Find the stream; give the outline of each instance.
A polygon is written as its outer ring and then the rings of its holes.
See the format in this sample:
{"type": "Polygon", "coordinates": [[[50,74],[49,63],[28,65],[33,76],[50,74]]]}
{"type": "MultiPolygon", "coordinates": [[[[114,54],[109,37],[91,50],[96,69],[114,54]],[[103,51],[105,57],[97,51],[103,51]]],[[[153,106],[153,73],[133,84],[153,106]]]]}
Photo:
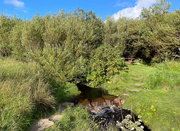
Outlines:
{"type": "Polygon", "coordinates": [[[126,109],[122,108],[122,104],[126,101],[125,100],[121,100],[121,98],[113,95],[108,94],[108,91],[101,88],[92,88],[82,83],[75,84],[81,92],[81,93],[73,98],[72,102],[76,105],[80,105],[87,109],[90,119],[92,119],[100,129],[107,130],[108,125],[112,125],[117,127],[120,131],[126,129],[126,130],[151,131],[142,121],[143,120],[138,119],[137,115],[133,113],[130,109],[126,109]]]}

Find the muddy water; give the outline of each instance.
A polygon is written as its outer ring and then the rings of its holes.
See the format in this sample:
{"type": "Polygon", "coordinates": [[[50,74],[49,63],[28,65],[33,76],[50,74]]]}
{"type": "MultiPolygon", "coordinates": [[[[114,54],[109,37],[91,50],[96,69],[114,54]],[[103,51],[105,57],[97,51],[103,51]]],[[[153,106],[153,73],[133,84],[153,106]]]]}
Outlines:
{"type": "Polygon", "coordinates": [[[90,108],[92,108],[98,106],[102,106],[102,107],[106,106],[110,106],[114,104],[119,104],[119,102],[117,102],[113,101],[119,97],[112,95],[108,94],[108,91],[101,88],[92,88],[88,86],[81,84],[77,84],[78,89],[81,91],[81,94],[78,95],[74,97],[73,101],[77,104],[90,108]]]}

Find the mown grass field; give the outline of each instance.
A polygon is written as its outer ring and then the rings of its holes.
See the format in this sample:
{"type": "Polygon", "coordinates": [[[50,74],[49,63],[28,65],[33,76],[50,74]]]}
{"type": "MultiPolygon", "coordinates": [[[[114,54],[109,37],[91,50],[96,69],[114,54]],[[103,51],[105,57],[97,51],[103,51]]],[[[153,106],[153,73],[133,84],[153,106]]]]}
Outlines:
{"type": "MultiPolygon", "coordinates": [[[[127,100],[123,106],[123,107],[132,109],[133,112],[137,114],[152,131],[178,131],[180,127],[180,62],[167,62],[156,64],[150,66],[142,64],[136,65],[128,65],[129,70],[121,71],[119,75],[115,75],[110,81],[103,84],[102,87],[109,90],[109,93],[115,95],[120,96],[127,100]],[[130,94],[129,98],[122,95],[123,93],[130,94]],[[130,89],[138,89],[140,92],[130,91],[130,89]]],[[[69,83],[61,83],[56,80],[47,82],[43,79],[43,75],[39,72],[38,73],[39,67],[34,63],[23,63],[10,58],[0,59],[0,108],[0,130],[29,130],[31,125],[35,119],[40,119],[42,111],[48,113],[48,108],[54,108],[57,101],[68,99],[74,95],[79,93],[74,85],[69,83]]],[[[84,130],[99,130],[93,122],[88,119],[88,115],[86,111],[80,107],[67,108],[67,111],[59,121],[54,123],[56,124],[46,130],[73,130],[84,130]]],[[[115,130],[111,126],[108,130],[115,130]]]]}

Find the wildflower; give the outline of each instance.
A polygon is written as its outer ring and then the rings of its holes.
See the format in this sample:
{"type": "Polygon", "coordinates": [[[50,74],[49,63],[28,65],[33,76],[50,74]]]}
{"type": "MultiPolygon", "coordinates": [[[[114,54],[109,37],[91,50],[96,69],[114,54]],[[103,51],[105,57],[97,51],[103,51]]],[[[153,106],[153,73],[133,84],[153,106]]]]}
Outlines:
{"type": "Polygon", "coordinates": [[[139,115],[138,114],[138,118],[141,118],[143,116],[139,115]]]}
{"type": "Polygon", "coordinates": [[[142,120],[140,119],[137,121],[142,122],[142,120]]]}

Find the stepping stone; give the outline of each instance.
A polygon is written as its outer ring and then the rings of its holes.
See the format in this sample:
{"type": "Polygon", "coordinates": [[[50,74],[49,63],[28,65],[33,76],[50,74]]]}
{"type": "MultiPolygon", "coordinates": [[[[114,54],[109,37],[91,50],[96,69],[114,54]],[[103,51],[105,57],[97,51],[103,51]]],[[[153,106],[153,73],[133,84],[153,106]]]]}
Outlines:
{"type": "Polygon", "coordinates": [[[134,80],[139,80],[139,78],[134,78],[134,80]]]}
{"type": "Polygon", "coordinates": [[[141,86],[141,84],[135,83],[137,84],[133,84],[136,86],[141,86]]]}
{"type": "Polygon", "coordinates": [[[139,92],[141,90],[137,89],[129,89],[129,91],[139,92]]]}
{"type": "Polygon", "coordinates": [[[70,107],[74,106],[74,103],[70,102],[66,102],[62,103],[62,106],[70,106],[70,107]]]}
{"type": "Polygon", "coordinates": [[[122,80],[125,78],[121,77],[122,80]]]}
{"type": "Polygon", "coordinates": [[[32,125],[31,131],[41,131],[53,125],[55,123],[51,121],[48,120],[50,119],[42,119],[36,122],[32,125]]]}
{"type": "Polygon", "coordinates": [[[63,116],[61,115],[52,115],[47,118],[53,121],[57,121],[63,116]]]}
{"type": "Polygon", "coordinates": [[[128,96],[129,98],[129,94],[123,93],[125,94],[121,94],[124,96],[128,96]]]}

